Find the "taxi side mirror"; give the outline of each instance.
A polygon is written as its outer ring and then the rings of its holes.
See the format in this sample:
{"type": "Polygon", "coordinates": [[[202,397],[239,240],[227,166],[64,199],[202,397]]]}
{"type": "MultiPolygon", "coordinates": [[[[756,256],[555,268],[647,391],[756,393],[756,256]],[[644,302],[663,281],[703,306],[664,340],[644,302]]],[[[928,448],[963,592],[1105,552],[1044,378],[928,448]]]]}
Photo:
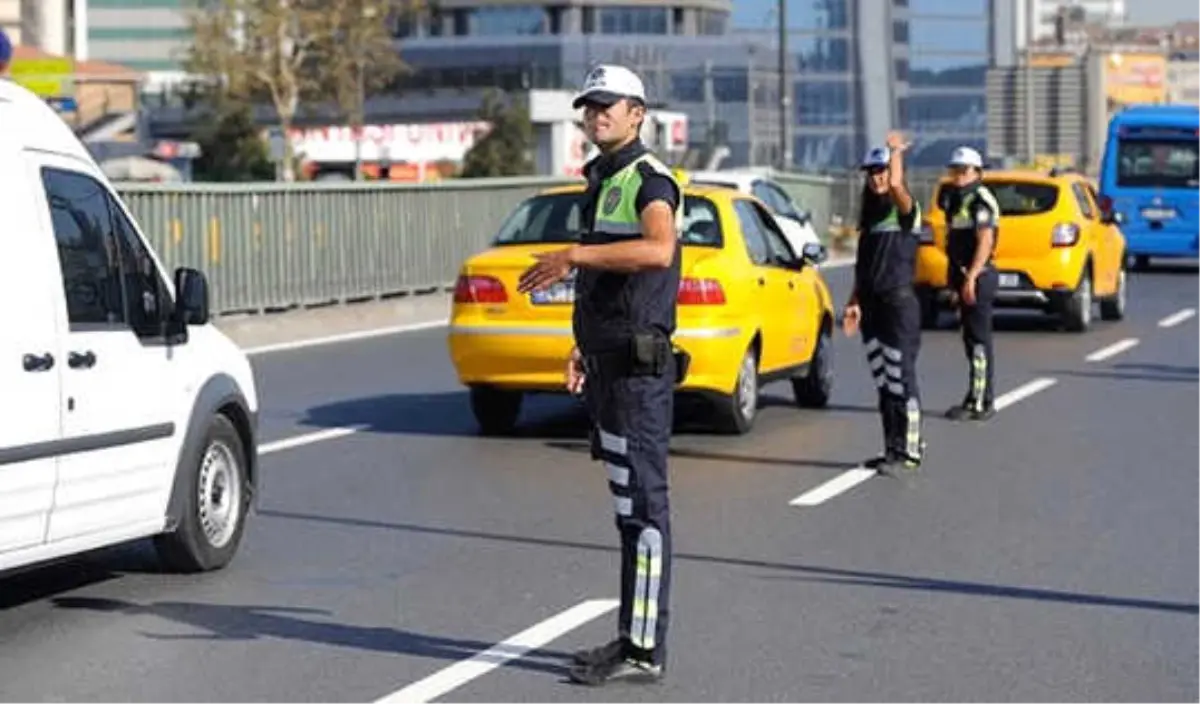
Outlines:
{"type": "Polygon", "coordinates": [[[802,248],[801,255],[802,259],[815,265],[818,265],[826,261],[828,255],[825,246],[821,244],[809,242],[804,244],[802,248]]]}

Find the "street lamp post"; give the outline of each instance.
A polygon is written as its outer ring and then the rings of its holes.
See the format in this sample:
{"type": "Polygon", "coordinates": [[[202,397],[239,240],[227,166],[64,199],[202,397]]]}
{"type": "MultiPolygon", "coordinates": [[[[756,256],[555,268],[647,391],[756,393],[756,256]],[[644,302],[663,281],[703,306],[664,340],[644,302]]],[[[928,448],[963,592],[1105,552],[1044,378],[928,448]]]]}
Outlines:
{"type": "Polygon", "coordinates": [[[781,170],[786,171],[791,169],[793,160],[792,153],[790,95],[788,73],[788,46],[787,5],[786,0],[777,0],[778,26],[778,49],[780,109],[779,116],[779,127],[781,144],[779,164],[781,170]]]}

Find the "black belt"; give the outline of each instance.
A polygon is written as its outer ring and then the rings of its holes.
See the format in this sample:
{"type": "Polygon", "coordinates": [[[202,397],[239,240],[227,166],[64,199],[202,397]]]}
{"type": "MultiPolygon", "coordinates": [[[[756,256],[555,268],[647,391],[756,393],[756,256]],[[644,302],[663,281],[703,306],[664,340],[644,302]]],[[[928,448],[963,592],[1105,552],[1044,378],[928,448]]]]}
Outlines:
{"type": "Polygon", "coordinates": [[[584,370],[603,378],[646,377],[663,376],[674,368],[676,383],[681,383],[686,374],[690,356],[682,350],[674,349],[669,339],[655,333],[637,333],[626,342],[606,351],[584,354],[584,370]]]}

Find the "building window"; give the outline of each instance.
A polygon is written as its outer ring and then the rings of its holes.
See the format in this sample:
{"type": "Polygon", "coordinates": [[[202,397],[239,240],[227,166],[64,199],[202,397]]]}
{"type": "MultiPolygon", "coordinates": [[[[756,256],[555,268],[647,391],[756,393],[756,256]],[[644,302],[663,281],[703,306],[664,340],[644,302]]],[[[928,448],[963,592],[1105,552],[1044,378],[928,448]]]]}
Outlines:
{"type": "Polygon", "coordinates": [[[909,27],[907,22],[898,20],[898,21],[893,22],[893,41],[900,43],[907,43],[909,40],[909,27]]]}
{"type": "Polygon", "coordinates": [[[728,13],[708,10],[697,10],[697,34],[707,36],[725,35],[728,31],[729,17],[728,13]]]}
{"type": "Polygon", "coordinates": [[[663,7],[602,7],[595,10],[599,15],[600,34],[668,34],[668,9],[663,7]]]}
{"type": "Polygon", "coordinates": [[[910,65],[908,82],[912,88],[963,88],[974,89],[981,94],[985,91],[988,60],[987,55],[927,55],[914,51],[909,60],[910,65]]]}
{"type": "Polygon", "coordinates": [[[845,82],[812,82],[802,81],[794,84],[797,123],[803,125],[852,125],[852,98],[849,84],[845,82]]]}
{"type": "Polygon", "coordinates": [[[896,81],[903,82],[909,80],[909,62],[905,59],[898,59],[894,61],[894,78],[896,81]]]}
{"type": "Polygon", "coordinates": [[[819,35],[801,35],[790,37],[789,42],[793,47],[796,70],[803,73],[844,73],[850,71],[850,40],[843,38],[832,38],[819,35]]]}
{"type": "Polygon", "coordinates": [[[849,10],[850,0],[788,0],[787,10],[788,25],[790,29],[799,30],[814,30],[845,29],[849,27],[849,10]]]}
{"type": "Polygon", "coordinates": [[[981,94],[939,95],[919,96],[910,96],[899,100],[899,116],[901,128],[920,132],[963,133],[975,133],[986,129],[986,97],[981,94]]]}
{"type": "MultiPolygon", "coordinates": [[[[910,6],[910,15],[916,15],[982,17],[989,16],[991,0],[907,0],[903,3],[910,6]]],[[[1001,0],[1009,2],[1013,0],[1001,0]]]]}
{"type": "Polygon", "coordinates": [[[544,8],[536,6],[498,6],[496,7],[480,7],[470,11],[473,21],[472,34],[478,35],[501,36],[530,35],[544,34],[546,30],[546,13],[544,8]]]}
{"type": "Polygon", "coordinates": [[[923,53],[975,53],[987,55],[990,51],[990,37],[986,20],[980,18],[959,20],[910,17],[908,24],[909,42],[914,50],[923,53]]]}

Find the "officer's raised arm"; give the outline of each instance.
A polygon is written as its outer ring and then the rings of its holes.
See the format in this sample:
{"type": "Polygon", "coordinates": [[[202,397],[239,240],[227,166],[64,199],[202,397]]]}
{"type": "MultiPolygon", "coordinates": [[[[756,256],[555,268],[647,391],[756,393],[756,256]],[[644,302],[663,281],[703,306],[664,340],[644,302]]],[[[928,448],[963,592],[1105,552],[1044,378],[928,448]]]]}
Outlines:
{"type": "Polygon", "coordinates": [[[916,207],[916,203],[906,185],[903,161],[903,152],[910,146],[904,140],[901,133],[892,131],[887,135],[887,145],[890,151],[888,183],[890,196],[901,216],[911,216],[916,207]]]}

